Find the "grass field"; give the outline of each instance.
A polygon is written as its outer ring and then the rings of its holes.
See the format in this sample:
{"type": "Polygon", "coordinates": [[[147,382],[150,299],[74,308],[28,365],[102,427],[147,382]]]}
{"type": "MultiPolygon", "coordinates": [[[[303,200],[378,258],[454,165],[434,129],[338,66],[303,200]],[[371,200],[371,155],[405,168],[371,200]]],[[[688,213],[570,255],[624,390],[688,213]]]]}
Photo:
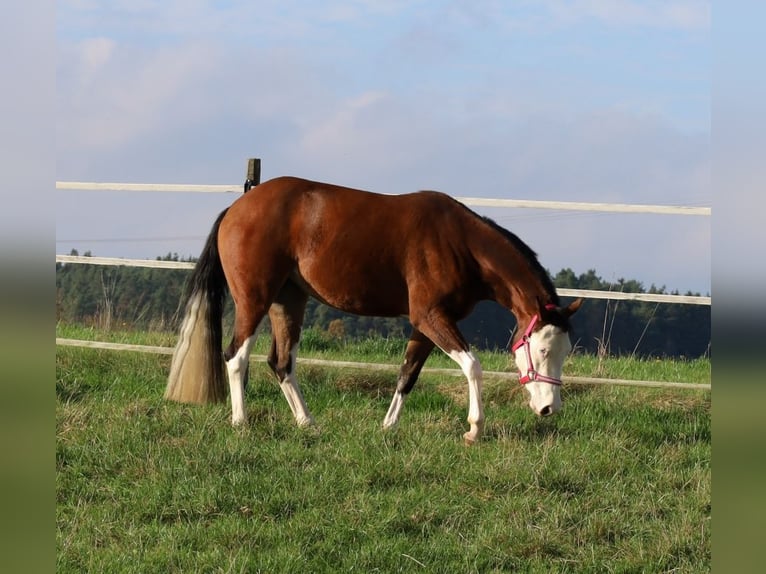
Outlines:
{"type": "MultiPolygon", "coordinates": [[[[467,405],[465,383],[457,378],[424,374],[405,405],[398,429],[384,433],[380,426],[392,396],[394,374],[300,366],[297,373],[318,429],[298,430],[278,387],[263,364],[253,363],[247,397],[251,424],[244,430],[229,427],[229,405],[187,406],[163,401],[168,356],[59,347],[56,354],[56,535],[58,572],[701,572],[710,571],[711,456],[710,391],[590,386],[564,386],[564,410],[554,418],[538,419],[527,409],[521,389],[506,382],[488,380],[485,385],[486,437],[473,449],[462,445],[467,405]]],[[[709,382],[709,361],[605,361],[573,356],[564,373],[609,376],[709,382]]],[[[320,342],[303,354],[363,361],[400,357],[403,347],[387,342],[340,349],[320,342]]],[[[507,356],[491,353],[481,357],[487,370],[507,368],[507,356]]],[[[429,366],[453,366],[435,355],[429,366]]],[[[75,332],[57,328],[57,336],[76,336],[75,332]]]]}

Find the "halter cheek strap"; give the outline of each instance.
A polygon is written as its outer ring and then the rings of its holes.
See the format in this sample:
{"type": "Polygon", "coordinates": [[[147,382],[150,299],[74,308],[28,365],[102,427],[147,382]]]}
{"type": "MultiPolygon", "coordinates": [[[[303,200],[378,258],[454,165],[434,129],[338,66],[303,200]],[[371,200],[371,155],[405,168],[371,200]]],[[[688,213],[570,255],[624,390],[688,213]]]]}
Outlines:
{"type": "MultiPolygon", "coordinates": [[[[519,377],[519,383],[523,385],[531,381],[539,381],[561,386],[562,382],[560,379],[550,377],[542,375],[535,370],[531,357],[530,344],[530,336],[536,323],[540,318],[538,314],[535,314],[520,339],[510,348],[514,352],[522,346],[524,346],[526,354],[527,362],[528,366],[526,375],[520,372],[519,377]]],[[[548,304],[545,309],[555,309],[555,305],[548,304]]]]}

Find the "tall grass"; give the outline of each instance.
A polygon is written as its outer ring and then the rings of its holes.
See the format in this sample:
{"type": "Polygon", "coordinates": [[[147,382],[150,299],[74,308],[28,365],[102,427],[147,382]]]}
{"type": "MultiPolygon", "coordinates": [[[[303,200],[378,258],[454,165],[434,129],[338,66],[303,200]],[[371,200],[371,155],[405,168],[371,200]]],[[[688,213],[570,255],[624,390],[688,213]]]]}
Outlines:
{"type": "MultiPolygon", "coordinates": [[[[543,420],[531,414],[518,387],[490,379],[485,383],[486,435],[476,448],[462,446],[467,404],[463,380],[425,374],[407,401],[397,430],[384,433],[380,427],[393,391],[394,374],[299,366],[298,374],[307,401],[318,423],[318,429],[298,430],[272,376],[261,363],[253,363],[247,395],[250,425],[242,430],[229,427],[229,406],[190,406],[162,401],[169,357],[60,347],[56,358],[56,476],[57,572],[702,572],[710,569],[710,395],[708,391],[565,386],[563,412],[543,420]]],[[[677,377],[658,361],[650,378],[677,377]]],[[[346,349],[344,359],[366,361],[371,356],[346,349]]]]}

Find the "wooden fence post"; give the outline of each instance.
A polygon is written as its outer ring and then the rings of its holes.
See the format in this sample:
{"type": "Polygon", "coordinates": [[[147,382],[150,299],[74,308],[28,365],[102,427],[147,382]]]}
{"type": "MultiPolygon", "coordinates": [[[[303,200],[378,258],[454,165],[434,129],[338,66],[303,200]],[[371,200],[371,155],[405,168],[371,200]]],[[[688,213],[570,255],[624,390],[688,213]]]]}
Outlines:
{"type": "Polygon", "coordinates": [[[246,179],[244,183],[244,193],[248,192],[253,186],[257,186],[260,182],[261,170],[261,162],[260,158],[250,158],[248,161],[248,165],[246,179]]]}

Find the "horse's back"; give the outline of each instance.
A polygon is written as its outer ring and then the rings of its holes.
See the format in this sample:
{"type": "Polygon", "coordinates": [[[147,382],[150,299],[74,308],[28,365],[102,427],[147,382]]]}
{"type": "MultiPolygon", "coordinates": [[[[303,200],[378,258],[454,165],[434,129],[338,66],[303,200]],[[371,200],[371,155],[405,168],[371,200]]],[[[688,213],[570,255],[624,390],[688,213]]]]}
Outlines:
{"type": "Polygon", "coordinates": [[[314,249],[333,239],[349,243],[355,240],[364,244],[383,245],[395,240],[400,243],[404,240],[422,242],[450,231],[449,226],[458,225],[465,209],[454,200],[439,192],[427,191],[397,195],[382,194],[287,176],[283,176],[260,184],[238,199],[230,208],[225,221],[227,227],[239,227],[248,229],[251,238],[262,236],[272,239],[279,237],[297,251],[301,251],[301,246],[314,249]]]}

